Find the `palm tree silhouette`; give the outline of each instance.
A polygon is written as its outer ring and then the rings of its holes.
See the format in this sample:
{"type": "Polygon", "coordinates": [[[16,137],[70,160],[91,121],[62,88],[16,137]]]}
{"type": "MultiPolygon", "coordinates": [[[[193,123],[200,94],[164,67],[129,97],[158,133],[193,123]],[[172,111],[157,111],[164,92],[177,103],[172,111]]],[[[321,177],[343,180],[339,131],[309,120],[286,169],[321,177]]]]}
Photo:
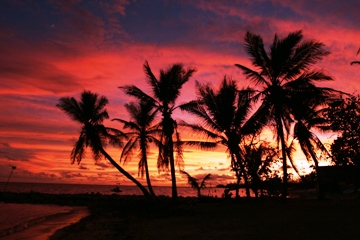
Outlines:
{"type": "Polygon", "coordinates": [[[113,160],[111,156],[105,151],[104,146],[107,140],[112,144],[120,144],[119,137],[126,137],[123,133],[115,129],[107,128],[103,125],[103,120],[110,118],[105,107],[108,103],[108,99],[105,97],[89,91],[84,91],[81,95],[81,100],[79,101],[72,97],[64,97],[60,98],[59,102],[56,106],[63,111],[73,120],[81,124],[82,125],[79,137],[71,153],[71,161],[72,165],[75,161],[79,164],[84,156],[85,152],[85,148],[90,147],[92,151],[94,160],[98,161],[104,156],[117,170],[134,183],[135,183],[147,198],[151,197],[146,188],[113,160]]]}
{"type": "Polygon", "coordinates": [[[282,196],[284,200],[287,195],[287,181],[288,177],[287,170],[286,143],[286,138],[293,120],[291,114],[293,109],[297,108],[298,101],[293,101],[299,98],[304,98],[311,95],[316,88],[315,82],[331,80],[333,79],[321,70],[310,70],[310,66],[314,64],[330,53],[329,51],[325,50],[323,43],[311,40],[303,40],[303,36],[302,31],[296,31],[281,39],[276,34],[268,52],[266,51],[261,37],[247,31],[245,38],[245,48],[250,57],[254,70],[240,64],[234,64],[240,68],[246,77],[262,87],[257,97],[262,99],[261,105],[254,115],[254,118],[263,123],[267,122],[275,125],[275,130],[277,142],[281,144],[283,167],[283,187],[282,196]]]}
{"type": "MultiPolygon", "coordinates": [[[[251,98],[252,92],[250,89],[239,91],[234,80],[227,80],[226,75],[220,85],[220,88],[216,93],[210,85],[202,85],[197,82],[196,84],[198,99],[182,106],[182,110],[185,110],[195,115],[202,120],[199,124],[191,124],[181,123],[185,126],[187,126],[193,131],[205,135],[207,138],[212,139],[218,144],[225,145],[231,158],[231,164],[232,168],[235,172],[239,187],[239,184],[242,176],[243,177],[246,189],[247,196],[250,197],[250,194],[247,175],[245,169],[244,160],[239,144],[244,137],[253,133],[257,130],[251,125],[246,123],[246,118],[251,108],[251,98]]],[[[237,187],[236,192],[236,196],[239,197],[239,190],[237,187]]]]}
{"type": "Polygon", "coordinates": [[[318,185],[318,198],[322,200],[325,196],[320,184],[319,167],[319,160],[316,153],[316,150],[320,150],[321,153],[330,157],[332,157],[324,145],[314,132],[310,130],[313,128],[320,130],[324,130],[327,128],[328,122],[322,115],[322,109],[316,111],[316,105],[304,111],[297,111],[294,115],[296,121],[294,127],[294,139],[297,139],[302,151],[309,162],[313,161],[314,162],[318,185]]]}
{"type": "Polygon", "coordinates": [[[256,198],[258,198],[259,194],[259,189],[262,196],[263,195],[262,178],[268,179],[271,172],[271,166],[278,158],[278,151],[269,144],[265,142],[255,143],[253,141],[244,146],[244,150],[245,154],[244,154],[246,161],[252,188],[256,198]]]}
{"type": "MultiPolygon", "coordinates": [[[[145,74],[147,78],[147,83],[152,87],[152,96],[150,96],[134,85],[121,86],[120,88],[124,90],[126,94],[133,96],[141,100],[152,103],[157,110],[162,114],[161,125],[162,133],[161,140],[163,141],[163,145],[159,149],[158,165],[159,169],[168,169],[170,164],[170,168],[172,183],[172,197],[175,202],[178,197],[177,193],[175,167],[174,148],[173,134],[177,138],[179,138],[179,134],[176,130],[177,125],[175,120],[172,118],[172,114],[179,106],[174,105],[179,96],[181,88],[190,78],[196,70],[191,68],[185,70],[182,64],[175,64],[166,70],[160,70],[160,75],[158,80],[151,70],[147,60],[143,66],[145,74]]],[[[181,145],[175,145],[175,147],[178,152],[177,164],[180,166],[182,161],[181,154],[181,145]]],[[[181,143],[180,139],[178,139],[174,142],[181,143]]]]}
{"type": "Polygon", "coordinates": [[[140,150],[139,158],[140,160],[138,166],[139,166],[139,170],[138,174],[143,177],[145,172],[148,187],[151,195],[155,198],[155,194],[152,187],[150,177],[148,165],[147,155],[149,148],[149,143],[154,143],[158,146],[162,143],[154,136],[159,134],[159,126],[157,125],[152,126],[157,112],[156,108],[154,111],[153,105],[149,102],[141,101],[137,103],[132,102],[124,105],[130,115],[131,119],[132,120],[128,121],[118,118],[112,119],[123,124],[125,129],[130,129],[131,131],[126,133],[128,140],[124,147],[120,157],[120,161],[126,162],[131,159],[133,153],[139,146],[140,150]]]}
{"type": "Polygon", "coordinates": [[[212,174],[208,174],[202,179],[203,180],[199,183],[197,178],[191,176],[190,174],[183,170],[180,170],[181,173],[187,176],[188,183],[192,188],[196,189],[198,194],[198,198],[200,198],[202,197],[201,193],[201,189],[207,188],[206,187],[206,181],[210,179],[211,175],[212,174]]]}

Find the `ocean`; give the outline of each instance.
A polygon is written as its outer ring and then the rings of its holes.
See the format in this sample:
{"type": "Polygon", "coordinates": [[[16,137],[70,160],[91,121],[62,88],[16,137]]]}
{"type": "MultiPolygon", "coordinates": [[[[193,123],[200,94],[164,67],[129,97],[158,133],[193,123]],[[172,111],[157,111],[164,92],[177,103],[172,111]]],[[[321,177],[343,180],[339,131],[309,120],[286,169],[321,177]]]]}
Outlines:
{"type": "MultiPolygon", "coordinates": [[[[29,183],[9,182],[6,188],[6,192],[35,192],[53,194],[75,194],[98,193],[104,195],[118,194],[119,195],[142,195],[142,192],[135,186],[120,186],[121,192],[115,193],[111,191],[115,186],[107,185],[99,185],[77,184],[70,184],[48,183],[29,183]]],[[[201,192],[203,196],[221,197],[225,189],[213,187],[209,187],[202,190],[201,192]]],[[[177,187],[178,195],[184,197],[197,197],[197,192],[195,189],[188,187],[177,187]]],[[[154,186],[153,188],[156,195],[171,196],[171,186],[154,186]]],[[[4,191],[5,184],[4,182],[0,182],[0,191],[4,191]]],[[[245,194],[241,189],[240,193],[243,197],[245,194]]]]}

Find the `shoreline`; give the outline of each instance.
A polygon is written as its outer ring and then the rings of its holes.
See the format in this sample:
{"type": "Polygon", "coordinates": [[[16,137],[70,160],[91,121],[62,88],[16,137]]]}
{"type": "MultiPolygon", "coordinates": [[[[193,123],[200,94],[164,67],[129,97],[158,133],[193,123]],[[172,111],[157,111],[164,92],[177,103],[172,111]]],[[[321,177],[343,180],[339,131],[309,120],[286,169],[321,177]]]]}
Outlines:
{"type": "Polygon", "coordinates": [[[0,205],[1,220],[0,229],[0,239],[29,239],[29,235],[33,239],[46,239],[58,230],[76,222],[90,214],[86,207],[76,207],[45,204],[17,203],[5,203],[1,202],[0,205]]]}
{"type": "Polygon", "coordinates": [[[319,201],[313,198],[291,198],[283,202],[278,198],[250,199],[242,198],[238,199],[212,198],[205,197],[201,199],[190,197],[185,198],[181,197],[176,205],[169,197],[160,196],[158,202],[148,202],[143,196],[103,195],[88,194],[76,195],[52,195],[31,193],[14,195],[0,194],[0,200],[13,201],[29,201],[45,203],[51,201],[64,206],[68,205],[86,207],[91,214],[75,223],[55,231],[53,235],[49,236],[49,240],[57,240],[61,239],[74,240],[84,239],[91,240],[105,239],[109,240],[128,239],[138,240],[143,239],[155,239],[159,240],[174,239],[200,240],[205,239],[352,239],[360,239],[360,233],[357,226],[360,214],[360,201],[357,194],[336,196],[328,194],[330,198],[324,201],[319,201]]]}

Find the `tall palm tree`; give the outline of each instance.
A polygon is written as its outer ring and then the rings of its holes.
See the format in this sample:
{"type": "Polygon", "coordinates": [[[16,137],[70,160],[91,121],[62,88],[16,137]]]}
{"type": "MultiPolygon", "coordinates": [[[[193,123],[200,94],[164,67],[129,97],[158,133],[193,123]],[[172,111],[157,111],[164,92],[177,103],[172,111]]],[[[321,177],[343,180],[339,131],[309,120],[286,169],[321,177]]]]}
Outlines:
{"type": "Polygon", "coordinates": [[[192,188],[196,189],[198,194],[198,198],[200,198],[202,197],[201,193],[201,189],[207,188],[206,187],[206,181],[210,179],[211,175],[212,174],[207,174],[202,180],[200,183],[197,181],[199,180],[192,176],[188,173],[186,171],[180,170],[180,172],[186,176],[188,181],[188,183],[192,188]]]}
{"type": "MultiPolygon", "coordinates": [[[[258,35],[247,32],[245,38],[245,50],[249,54],[254,70],[240,64],[234,64],[240,68],[246,77],[262,87],[257,97],[262,100],[261,105],[253,117],[261,121],[270,123],[275,126],[275,130],[277,142],[281,144],[283,167],[283,186],[282,197],[285,199],[287,195],[287,180],[288,176],[287,171],[286,142],[286,137],[292,122],[292,111],[296,108],[299,101],[293,101],[299,98],[305,98],[318,90],[315,84],[315,82],[332,80],[333,79],[321,70],[310,70],[311,66],[330,53],[325,48],[323,43],[311,40],[303,40],[303,36],[302,31],[297,31],[289,34],[284,38],[279,38],[276,34],[268,52],[264,46],[263,39],[258,35]]],[[[321,91],[328,91],[325,88],[321,91]]]]}
{"type": "MultiPolygon", "coordinates": [[[[159,148],[159,156],[158,167],[168,169],[170,164],[170,168],[172,183],[172,197],[175,202],[178,197],[177,193],[175,167],[174,146],[173,136],[180,137],[176,130],[176,122],[172,117],[172,113],[180,106],[176,106],[176,101],[179,97],[181,88],[190,78],[196,70],[192,68],[185,70],[183,64],[175,64],[166,70],[160,70],[160,74],[159,78],[156,78],[151,69],[147,61],[143,66],[147,81],[152,89],[152,97],[134,85],[121,86],[120,88],[124,90],[126,94],[133,96],[141,100],[152,103],[156,109],[160,112],[162,116],[161,123],[163,147],[159,148]]],[[[179,151],[178,165],[181,165],[181,145],[175,145],[175,149],[179,151]]],[[[180,143],[179,138],[174,142],[180,143]]]]}
{"type": "Polygon", "coordinates": [[[112,119],[123,124],[125,129],[129,129],[132,131],[124,133],[128,136],[128,140],[124,147],[120,157],[120,161],[126,162],[131,159],[134,151],[139,147],[140,149],[139,159],[140,159],[138,164],[139,168],[138,174],[142,176],[140,177],[146,176],[147,184],[151,195],[155,198],[155,194],[152,187],[149,172],[147,156],[149,148],[149,143],[154,143],[158,146],[161,144],[155,136],[159,134],[158,125],[153,125],[157,111],[153,109],[153,105],[149,102],[141,101],[137,103],[133,102],[124,105],[129,114],[132,120],[128,121],[118,118],[112,119]]]}
{"type": "MultiPolygon", "coordinates": [[[[253,126],[246,124],[246,119],[251,108],[251,99],[252,91],[248,89],[248,90],[239,91],[234,80],[227,80],[226,75],[221,83],[219,89],[216,93],[210,85],[201,85],[198,81],[196,86],[197,90],[198,99],[182,106],[182,109],[187,111],[197,116],[202,121],[198,124],[182,124],[189,127],[195,132],[203,134],[208,138],[213,139],[216,143],[224,145],[229,153],[231,160],[231,165],[237,177],[238,185],[242,176],[246,187],[247,196],[250,197],[250,194],[247,173],[246,175],[244,160],[241,149],[239,145],[243,137],[251,134],[256,130],[253,126]]],[[[236,196],[239,197],[238,187],[236,191],[236,196]]]]}
{"type": "Polygon", "coordinates": [[[71,153],[71,161],[72,165],[75,161],[79,164],[84,156],[85,152],[85,148],[90,147],[93,153],[93,157],[96,161],[101,159],[104,156],[117,170],[134,183],[135,183],[147,198],[151,197],[146,188],[113,160],[111,156],[107,153],[103,147],[107,140],[113,144],[119,144],[119,138],[124,136],[120,131],[110,128],[106,128],[103,124],[103,120],[110,118],[105,107],[108,103],[108,99],[105,97],[89,91],[84,91],[81,95],[81,100],[79,101],[72,97],[64,97],[60,98],[59,102],[56,106],[68,115],[73,120],[81,124],[82,125],[79,137],[71,153]]]}

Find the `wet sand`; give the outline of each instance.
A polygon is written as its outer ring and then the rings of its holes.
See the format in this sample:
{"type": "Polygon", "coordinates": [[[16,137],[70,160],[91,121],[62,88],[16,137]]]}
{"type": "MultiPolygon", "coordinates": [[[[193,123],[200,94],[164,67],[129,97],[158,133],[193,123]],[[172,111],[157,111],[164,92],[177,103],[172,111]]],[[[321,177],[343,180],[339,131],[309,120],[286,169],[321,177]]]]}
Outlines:
{"type": "Polygon", "coordinates": [[[77,222],[81,219],[89,215],[86,207],[75,207],[51,205],[27,204],[0,203],[0,238],[6,240],[25,239],[42,240],[47,239],[57,230],[77,222]]]}

